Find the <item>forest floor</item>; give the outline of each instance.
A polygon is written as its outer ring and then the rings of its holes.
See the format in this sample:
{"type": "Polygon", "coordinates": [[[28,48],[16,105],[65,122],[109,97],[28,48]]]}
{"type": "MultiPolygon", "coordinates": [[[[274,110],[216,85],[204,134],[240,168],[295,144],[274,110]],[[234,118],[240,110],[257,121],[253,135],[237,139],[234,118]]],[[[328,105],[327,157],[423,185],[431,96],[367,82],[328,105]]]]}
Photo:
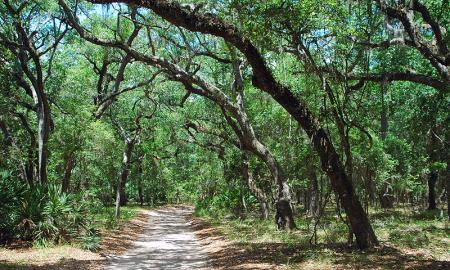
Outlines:
{"type": "Polygon", "coordinates": [[[312,232],[310,219],[303,217],[296,219],[298,229],[292,232],[277,231],[271,220],[262,221],[255,217],[248,216],[243,220],[230,215],[216,217],[209,215],[193,216],[195,232],[210,253],[213,269],[281,269],[285,270],[302,269],[418,269],[428,270],[450,269],[450,232],[446,218],[439,218],[439,212],[424,212],[412,214],[401,209],[396,210],[374,211],[371,215],[372,224],[380,241],[380,247],[365,251],[360,251],[345,244],[346,227],[330,215],[322,219],[318,233],[319,240],[317,245],[311,245],[310,240],[312,232]]]}
{"type": "Polygon", "coordinates": [[[107,262],[108,256],[115,256],[123,254],[133,246],[136,240],[140,238],[146,227],[150,216],[150,210],[139,208],[138,209],[125,207],[122,211],[125,219],[112,229],[104,230],[100,248],[97,252],[93,252],[82,249],[76,245],[68,245],[40,247],[30,247],[28,242],[10,244],[5,247],[0,247],[0,270],[23,270],[27,269],[40,270],[67,270],[71,269],[78,270],[95,270],[102,269],[107,262]]]}
{"type": "Polygon", "coordinates": [[[345,227],[335,220],[325,217],[318,233],[319,245],[309,245],[311,220],[303,217],[297,219],[298,230],[289,233],[276,230],[271,220],[263,221],[251,216],[241,219],[227,215],[214,218],[210,216],[199,217],[193,213],[193,207],[185,206],[166,206],[155,209],[140,209],[136,216],[124,222],[117,228],[104,233],[101,250],[95,253],[83,250],[74,246],[61,246],[41,248],[26,248],[14,246],[0,249],[0,269],[38,269],[86,269],[92,270],[105,269],[109,270],[122,269],[276,269],[284,270],[301,269],[444,269],[450,269],[450,236],[447,221],[428,212],[417,215],[411,215],[399,209],[372,213],[371,220],[381,243],[380,247],[362,252],[345,245],[345,227]]]}
{"type": "Polygon", "coordinates": [[[104,232],[100,250],[96,253],[83,250],[75,246],[69,245],[37,248],[23,247],[16,244],[0,249],[0,270],[21,270],[28,269],[45,270],[49,269],[54,270],[78,269],[95,270],[103,269],[107,270],[126,269],[167,269],[194,270],[208,269],[209,259],[208,254],[194,233],[192,223],[189,219],[193,212],[193,207],[187,206],[167,206],[155,209],[140,209],[136,216],[128,221],[122,222],[118,228],[104,232]]]}

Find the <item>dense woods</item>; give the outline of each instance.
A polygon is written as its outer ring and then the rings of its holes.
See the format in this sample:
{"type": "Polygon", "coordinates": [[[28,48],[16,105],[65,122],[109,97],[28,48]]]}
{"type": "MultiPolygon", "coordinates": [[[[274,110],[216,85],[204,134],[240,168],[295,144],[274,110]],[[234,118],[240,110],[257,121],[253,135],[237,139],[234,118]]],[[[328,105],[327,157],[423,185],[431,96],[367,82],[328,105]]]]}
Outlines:
{"type": "Polygon", "coordinates": [[[95,249],[99,234],[94,216],[106,207],[115,207],[108,217],[112,222],[121,216],[121,206],[137,204],[153,206],[172,203],[193,203],[199,215],[245,219],[253,217],[270,221],[273,228],[292,232],[307,227],[311,245],[326,241],[321,231],[333,230],[320,224],[341,224],[334,229],[339,235],[333,242],[345,243],[363,250],[381,244],[377,229],[384,227],[374,220],[377,212],[390,210],[432,216],[434,220],[447,221],[450,217],[450,95],[450,5],[446,0],[304,1],[285,0],[255,1],[242,0],[208,1],[126,0],[45,0],[17,1],[3,0],[0,4],[0,152],[0,241],[7,243],[19,239],[40,243],[82,241],[87,248],[95,249]]]}

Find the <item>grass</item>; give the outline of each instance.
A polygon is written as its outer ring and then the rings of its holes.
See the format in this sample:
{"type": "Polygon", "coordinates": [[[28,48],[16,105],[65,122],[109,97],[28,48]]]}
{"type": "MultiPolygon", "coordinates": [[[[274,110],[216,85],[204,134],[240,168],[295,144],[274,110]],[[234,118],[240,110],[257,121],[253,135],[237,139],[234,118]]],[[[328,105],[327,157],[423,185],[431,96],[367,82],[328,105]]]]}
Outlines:
{"type": "Polygon", "coordinates": [[[322,269],[337,268],[389,269],[397,265],[401,268],[434,269],[443,263],[447,266],[450,259],[450,232],[448,225],[447,217],[442,215],[440,211],[431,211],[413,212],[404,207],[391,210],[371,209],[369,213],[372,224],[382,246],[373,250],[362,252],[346,245],[347,233],[347,226],[336,217],[333,209],[329,209],[319,223],[317,235],[318,239],[318,245],[311,245],[310,241],[313,230],[313,219],[297,213],[296,222],[298,229],[292,232],[277,231],[273,220],[261,220],[257,217],[249,215],[244,220],[219,212],[199,211],[200,215],[207,219],[213,226],[217,228],[230,240],[252,252],[265,246],[269,250],[273,246],[273,250],[266,252],[268,257],[272,251],[277,264],[282,261],[285,269],[322,269]],[[280,260],[276,256],[285,258],[280,260]]]}
{"type": "Polygon", "coordinates": [[[116,219],[114,215],[115,213],[115,207],[102,207],[95,210],[91,219],[95,222],[99,229],[103,230],[114,229],[118,227],[122,223],[130,220],[134,218],[142,207],[138,206],[124,206],[120,208],[121,210],[121,214],[119,219],[116,219]]]}

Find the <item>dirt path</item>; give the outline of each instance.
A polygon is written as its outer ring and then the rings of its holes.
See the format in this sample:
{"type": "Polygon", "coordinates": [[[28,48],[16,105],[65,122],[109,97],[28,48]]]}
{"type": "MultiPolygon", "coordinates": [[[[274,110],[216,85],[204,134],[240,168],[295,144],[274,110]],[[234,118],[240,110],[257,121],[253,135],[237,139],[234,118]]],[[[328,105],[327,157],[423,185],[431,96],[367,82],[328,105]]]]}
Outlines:
{"type": "Polygon", "coordinates": [[[104,270],[133,269],[187,269],[208,269],[208,263],[209,259],[207,253],[202,246],[192,230],[192,225],[187,219],[193,210],[191,207],[168,207],[150,211],[150,216],[148,224],[144,234],[141,239],[135,242],[135,246],[124,254],[119,256],[112,256],[108,259],[109,263],[105,266],[104,270]]]}

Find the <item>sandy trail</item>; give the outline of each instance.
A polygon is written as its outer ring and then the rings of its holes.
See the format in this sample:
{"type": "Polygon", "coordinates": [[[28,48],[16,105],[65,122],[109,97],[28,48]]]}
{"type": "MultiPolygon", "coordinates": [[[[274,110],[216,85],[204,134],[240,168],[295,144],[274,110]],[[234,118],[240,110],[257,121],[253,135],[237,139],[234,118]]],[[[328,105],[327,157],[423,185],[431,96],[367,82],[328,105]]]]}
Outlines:
{"type": "Polygon", "coordinates": [[[186,217],[191,214],[193,210],[191,207],[168,207],[151,211],[147,227],[142,238],[135,242],[135,246],[124,254],[119,256],[111,256],[108,263],[104,269],[107,270],[130,269],[142,270],[147,269],[203,269],[208,269],[208,256],[191,228],[191,224],[186,217]]]}

